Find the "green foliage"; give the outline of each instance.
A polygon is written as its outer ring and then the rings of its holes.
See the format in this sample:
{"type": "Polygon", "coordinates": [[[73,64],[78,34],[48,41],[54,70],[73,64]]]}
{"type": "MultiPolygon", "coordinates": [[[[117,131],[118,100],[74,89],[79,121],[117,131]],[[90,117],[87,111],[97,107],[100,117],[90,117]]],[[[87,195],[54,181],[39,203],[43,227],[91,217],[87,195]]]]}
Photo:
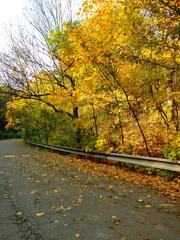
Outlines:
{"type": "Polygon", "coordinates": [[[3,93],[3,89],[4,90],[6,89],[2,87],[0,87],[0,131],[3,131],[5,128],[7,122],[6,121],[6,112],[7,110],[6,105],[9,100],[10,102],[10,98],[7,94],[1,93],[1,89],[3,93]]]}
{"type": "Polygon", "coordinates": [[[163,152],[166,159],[167,158],[173,160],[180,159],[180,147],[170,147],[166,146],[163,148],[163,152]]]}
{"type": "Polygon", "coordinates": [[[31,104],[27,104],[26,102],[22,102],[22,105],[17,105],[15,109],[10,107],[9,108],[11,118],[9,119],[11,127],[17,130],[17,131],[21,130],[25,139],[31,139],[32,141],[45,143],[61,145],[70,146],[74,146],[74,136],[75,132],[74,127],[70,118],[62,114],[55,112],[43,104],[41,104],[34,102],[31,104]]]}
{"type": "Polygon", "coordinates": [[[88,129],[83,129],[81,132],[81,147],[87,151],[91,151],[95,149],[96,142],[96,138],[94,137],[92,133],[92,129],[90,128],[88,129]]]}
{"type": "Polygon", "coordinates": [[[174,173],[170,171],[162,170],[157,170],[157,174],[158,176],[172,178],[173,180],[174,176],[174,173]]]}
{"type": "Polygon", "coordinates": [[[21,138],[22,137],[20,132],[12,131],[0,131],[0,140],[7,139],[14,139],[21,138]]]}
{"type": "Polygon", "coordinates": [[[68,32],[73,29],[73,28],[78,27],[81,25],[80,21],[75,21],[73,22],[69,22],[65,24],[63,29],[61,32],[59,29],[53,30],[50,31],[50,35],[47,40],[48,43],[51,48],[51,51],[54,53],[56,53],[61,49],[66,46],[69,40],[68,39],[68,32]]]}

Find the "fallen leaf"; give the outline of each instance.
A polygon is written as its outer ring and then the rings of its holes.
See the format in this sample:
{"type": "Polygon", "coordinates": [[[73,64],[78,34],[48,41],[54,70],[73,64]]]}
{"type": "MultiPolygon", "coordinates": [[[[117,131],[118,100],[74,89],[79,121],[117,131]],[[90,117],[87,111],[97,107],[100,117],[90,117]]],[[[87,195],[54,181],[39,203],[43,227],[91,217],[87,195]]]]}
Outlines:
{"type": "Polygon", "coordinates": [[[6,155],[3,157],[8,158],[13,158],[17,156],[13,155],[6,155]]]}
{"type": "Polygon", "coordinates": [[[32,196],[33,194],[37,194],[38,192],[38,190],[32,190],[31,192],[32,196]]]}
{"type": "Polygon", "coordinates": [[[148,204],[144,206],[145,208],[149,208],[153,207],[149,204],[148,204]]]}
{"type": "Polygon", "coordinates": [[[44,177],[47,177],[47,174],[45,173],[40,176],[44,177]]]}
{"type": "Polygon", "coordinates": [[[15,214],[18,216],[20,216],[24,213],[20,211],[15,214]]]}
{"type": "Polygon", "coordinates": [[[37,212],[36,215],[38,217],[44,216],[46,214],[43,212],[37,212]]]}
{"type": "Polygon", "coordinates": [[[59,223],[59,220],[55,220],[54,223],[59,223]]]}
{"type": "Polygon", "coordinates": [[[79,238],[80,236],[79,232],[78,234],[77,232],[75,235],[76,238],[79,238]]]}
{"type": "Polygon", "coordinates": [[[117,225],[119,225],[121,221],[121,220],[116,217],[117,216],[112,216],[112,222],[117,225]]]}
{"type": "Polygon", "coordinates": [[[127,240],[127,238],[123,236],[121,239],[122,240],[127,240]]]}
{"type": "Polygon", "coordinates": [[[168,203],[164,203],[159,206],[163,207],[173,207],[173,205],[168,203]]]}

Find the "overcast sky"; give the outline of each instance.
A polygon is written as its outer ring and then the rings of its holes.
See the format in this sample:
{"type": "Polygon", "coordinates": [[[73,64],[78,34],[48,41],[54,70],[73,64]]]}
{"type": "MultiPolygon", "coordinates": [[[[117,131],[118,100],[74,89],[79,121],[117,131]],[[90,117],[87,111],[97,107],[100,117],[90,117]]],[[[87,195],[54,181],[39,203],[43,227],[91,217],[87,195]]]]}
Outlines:
{"type": "MultiPolygon", "coordinates": [[[[6,32],[5,34],[6,25],[9,25],[10,22],[13,25],[18,25],[18,22],[22,22],[23,20],[23,9],[28,6],[28,0],[0,0],[0,51],[4,51],[3,50],[6,46],[6,32]]],[[[82,0],[73,0],[72,2],[76,9],[77,9],[77,6],[79,6],[82,0]]],[[[64,1],[66,0],[62,0],[64,1]]]]}
{"type": "Polygon", "coordinates": [[[16,23],[20,20],[18,19],[22,19],[22,15],[23,8],[27,5],[28,1],[29,0],[0,0],[0,51],[2,51],[6,44],[6,40],[5,33],[6,25],[9,25],[10,21],[11,23],[12,24],[18,24],[16,23]]]}

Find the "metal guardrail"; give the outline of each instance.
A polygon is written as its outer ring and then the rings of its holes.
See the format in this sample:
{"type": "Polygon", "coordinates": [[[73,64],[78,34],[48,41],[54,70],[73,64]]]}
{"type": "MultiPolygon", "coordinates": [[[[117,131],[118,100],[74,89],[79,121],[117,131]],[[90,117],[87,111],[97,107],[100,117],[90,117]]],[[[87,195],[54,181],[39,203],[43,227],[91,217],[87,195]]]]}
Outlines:
{"type": "Polygon", "coordinates": [[[180,161],[167,159],[150,157],[140,156],[127,155],[125,154],[112,153],[94,152],[96,151],[90,152],[85,152],[84,150],[80,149],[59,146],[53,145],[44,144],[29,142],[31,141],[27,141],[28,144],[35,146],[41,147],[55,151],[60,152],[72,154],[74,154],[86,157],[101,159],[118,162],[136,165],[140,165],[141,166],[154,168],[172,171],[176,172],[180,172],[180,161]]]}

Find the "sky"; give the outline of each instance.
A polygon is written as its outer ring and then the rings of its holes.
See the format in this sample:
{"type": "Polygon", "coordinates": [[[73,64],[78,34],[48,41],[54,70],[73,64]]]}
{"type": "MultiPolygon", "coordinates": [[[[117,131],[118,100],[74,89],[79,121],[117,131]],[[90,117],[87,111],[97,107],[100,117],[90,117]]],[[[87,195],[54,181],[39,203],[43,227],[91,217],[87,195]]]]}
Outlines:
{"type": "MultiPolygon", "coordinates": [[[[23,20],[24,16],[23,15],[23,9],[29,5],[28,2],[30,1],[26,0],[0,0],[0,52],[7,47],[6,46],[7,36],[6,32],[7,30],[7,26],[10,24],[15,25],[17,26],[19,22],[23,22],[26,20],[23,20]]],[[[83,0],[72,0],[73,5],[77,7],[77,5],[80,5],[80,2],[83,0]]]]}
{"type": "Polygon", "coordinates": [[[28,0],[0,0],[0,50],[1,52],[6,45],[6,31],[7,27],[10,23],[13,25],[17,25],[19,20],[23,18],[23,8],[28,5],[28,0]]]}

